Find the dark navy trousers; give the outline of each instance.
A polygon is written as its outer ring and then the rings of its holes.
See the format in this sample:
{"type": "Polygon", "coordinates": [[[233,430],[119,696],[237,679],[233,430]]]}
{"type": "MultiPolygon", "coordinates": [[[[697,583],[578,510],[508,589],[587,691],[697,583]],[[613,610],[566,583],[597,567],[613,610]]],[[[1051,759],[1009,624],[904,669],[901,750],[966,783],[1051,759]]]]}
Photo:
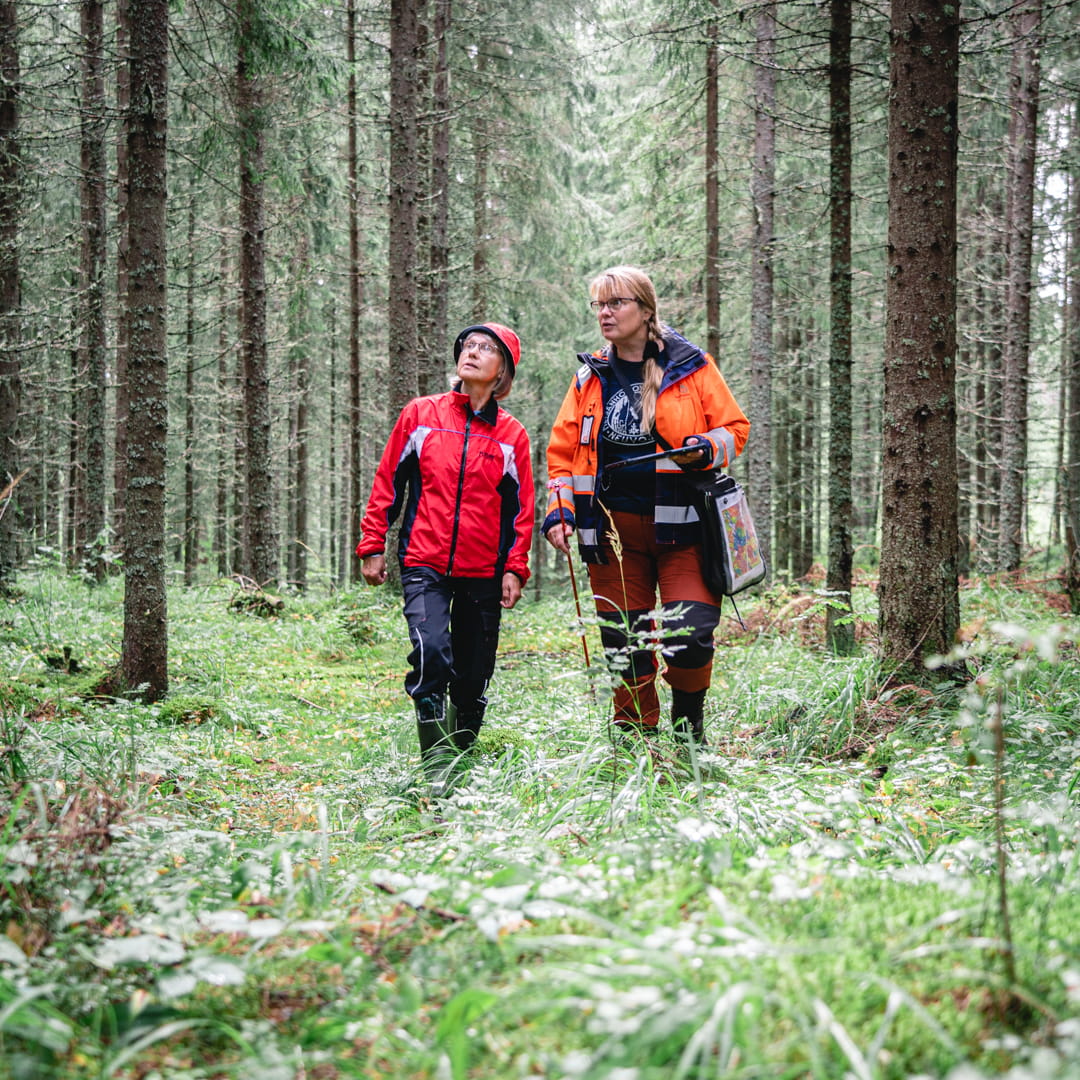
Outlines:
{"type": "Polygon", "coordinates": [[[486,704],[486,688],[494,671],[500,626],[502,586],[501,576],[490,578],[448,577],[426,567],[403,568],[404,612],[413,648],[408,657],[410,669],[405,678],[405,691],[415,700],[447,693],[461,714],[482,713],[486,704]]]}

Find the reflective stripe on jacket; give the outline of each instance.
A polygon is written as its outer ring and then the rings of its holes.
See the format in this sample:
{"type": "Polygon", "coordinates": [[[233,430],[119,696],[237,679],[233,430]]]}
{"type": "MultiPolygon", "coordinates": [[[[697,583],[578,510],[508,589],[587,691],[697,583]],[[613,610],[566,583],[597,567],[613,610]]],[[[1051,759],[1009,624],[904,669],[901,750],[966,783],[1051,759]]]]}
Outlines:
{"type": "MultiPolygon", "coordinates": [[[[603,416],[603,385],[611,369],[604,353],[598,352],[579,368],[567,392],[554,424],[547,452],[550,494],[543,532],[561,521],[575,527],[581,555],[586,562],[604,561],[600,550],[607,519],[596,498],[604,463],[604,446],[599,437],[603,416]]],[[[656,431],[671,447],[679,447],[688,435],[706,436],[714,450],[710,469],[723,470],[731,464],[746,442],[750,425],[711,357],[675,332],[667,330],[659,357],[664,373],[656,404],[656,431]]],[[[701,540],[693,487],[681,480],[683,471],[673,460],[662,458],[657,460],[654,517],[657,543],[693,543],[701,540]]]]}
{"type": "Polygon", "coordinates": [[[379,464],[361,526],[362,538],[355,551],[361,558],[385,552],[387,531],[405,506],[399,536],[398,554],[402,567],[427,566],[445,575],[476,578],[496,576],[508,570],[526,582],[534,512],[534,495],[529,439],[521,423],[491,400],[478,414],[472,411],[467,393],[453,392],[415,399],[406,404],[391,434],[379,464]]]}

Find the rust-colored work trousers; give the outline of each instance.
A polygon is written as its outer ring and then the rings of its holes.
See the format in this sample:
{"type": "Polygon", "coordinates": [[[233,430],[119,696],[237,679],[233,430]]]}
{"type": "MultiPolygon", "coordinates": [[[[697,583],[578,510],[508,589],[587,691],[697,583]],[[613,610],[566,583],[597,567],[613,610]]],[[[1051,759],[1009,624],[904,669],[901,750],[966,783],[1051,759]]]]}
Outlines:
{"type": "Polygon", "coordinates": [[[655,682],[660,654],[666,663],[662,676],[675,692],[704,692],[710,685],[714,649],[713,635],[719,620],[721,598],[712,593],[702,580],[702,545],[656,544],[653,517],[615,511],[610,514],[616,538],[605,536],[604,548],[607,564],[589,564],[588,570],[597,611],[601,619],[601,638],[609,664],[622,678],[614,693],[614,721],[620,728],[655,728],[660,718],[660,705],[655,682]]]}

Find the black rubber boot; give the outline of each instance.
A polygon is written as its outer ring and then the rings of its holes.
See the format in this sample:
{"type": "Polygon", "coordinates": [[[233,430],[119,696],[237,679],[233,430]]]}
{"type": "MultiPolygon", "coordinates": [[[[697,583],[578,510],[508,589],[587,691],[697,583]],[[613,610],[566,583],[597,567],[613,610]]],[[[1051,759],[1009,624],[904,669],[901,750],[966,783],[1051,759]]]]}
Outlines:
{"type": "Polygon", "coordinates": [[[461,753],[469,752],[473,747],[483,723],[483,712],[459,712],[455,711],[455,721],[451,735],[455,748],[461,753]]]}
{"type": "Polygon", "coordinates": [[[672,727],[677,737],[701,747],[707,745],[704,732],[703,707],[707,689],[691,692],[672,689],[672,727]]]}
{"type": "Polygon", "coordinates": [[[448,729],[445,713],[445,698],[439,694],[415,700],[418,736],[423,770],[429,783],[432,797],[438,798],[444,796],[449,788],[450,775],[456,755],[451,734],[448,729]]]}

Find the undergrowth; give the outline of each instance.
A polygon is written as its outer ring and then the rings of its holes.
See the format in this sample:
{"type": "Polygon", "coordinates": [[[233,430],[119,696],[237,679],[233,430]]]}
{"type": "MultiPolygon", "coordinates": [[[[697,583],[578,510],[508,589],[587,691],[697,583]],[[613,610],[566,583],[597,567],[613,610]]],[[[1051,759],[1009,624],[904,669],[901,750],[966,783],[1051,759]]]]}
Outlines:
{"type": "Polygon", "coordinates": [[[46,570],[26,578],[0,623],[0,1076],[153,1078],[554,1078],[630,1080],[719,1077],[1010,1077],[1044,1080],[1080,1076],[1080,869],[1078,865],[1080,689],[1075,622],[1017,581],[973,584],[963,591],[964,639],[947,662],[968,672],[967,684],[896,685],[873,657],[873,592],[858,590],[858,655],[838,660],[823,651],[824,600],[808,588],[768,593],[723,622],[706,718],[709,747],[690,754],[665,733],[644,747],[612,739],[595,625],[578,626],[568,600],[525,601],[506,617],[487,724],[449,799],[426,800],[402,678],[407,647],[397,599],[385,590],[288,600],[268,618],[231,608],[227,584],[170,593],[171,696],[154,706],[95,698],[90,690],[119,656],[121,605],[116,581],[94,588],[46,570]]]}

